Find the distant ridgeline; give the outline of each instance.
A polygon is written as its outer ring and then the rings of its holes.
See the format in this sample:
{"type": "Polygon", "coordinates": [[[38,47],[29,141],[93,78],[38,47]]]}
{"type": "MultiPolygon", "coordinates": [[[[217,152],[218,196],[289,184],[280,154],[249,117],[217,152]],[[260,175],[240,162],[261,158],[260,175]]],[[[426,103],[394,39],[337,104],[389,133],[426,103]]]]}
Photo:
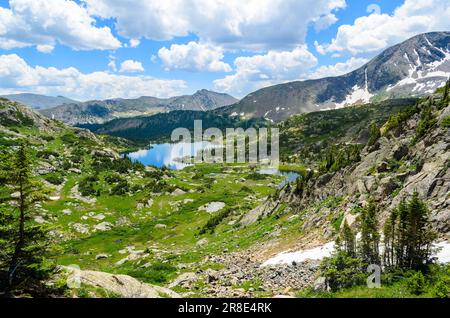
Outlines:
{"type": "Polygon", "coordinates": [[[110,121],[103,124],[85,124],[79,125],[76,127],[86,128],[97,134],[105,134],[129,139],[138,142],[145,143],[151,141],[170,141],[170,137],[173,130],[177,128],[186,128],[193,131],[195,120],[202,120],[203,129],[213,128],[218,128],[224,130],[227,128],[241,128],[246,129],[250,127],[256,128],[260,127],[267,126],[268,122],[263,119],[254,118],[256,119],[245,120],[225,115],[220,115],[210,111],[206,112],[198,111],[174,111],[167,113],[162,113],[151,116],[142,116],[130,118],[121,118],[110,121]]]}
{"type": "MultiPolygon", "coordinates": [[[[293,116],[278,125],[280,129],[281,155],[291,155],[302,150],[310,152],[315,148],[323,148],[332,143],[350,140],[355,143],[366,143],[369,133],[368,128],[372,122],[382,123],[387,120],[389,116],[415,104],[418,99],[412,98],[398,99],[338,109],[308,113],[293,116]]],[[[102,124],[89,124],[77,125],[81,128],[86,128],[95,133],[127,138],[136,142],[145,143],[152,141],[169,141],[172,131],[177,128],[186,128],[192,131],[194,127],[194,120],[202,120],[203,129],[214,127],[221,129],[240,127],[246,129],[250,127],[257,128],[274,124],[262,118],[243,119],[237,116],[230,116],[213,111],[204,112],[196,111],[174,111],[155,115],[116,119],[102,124]]]]}

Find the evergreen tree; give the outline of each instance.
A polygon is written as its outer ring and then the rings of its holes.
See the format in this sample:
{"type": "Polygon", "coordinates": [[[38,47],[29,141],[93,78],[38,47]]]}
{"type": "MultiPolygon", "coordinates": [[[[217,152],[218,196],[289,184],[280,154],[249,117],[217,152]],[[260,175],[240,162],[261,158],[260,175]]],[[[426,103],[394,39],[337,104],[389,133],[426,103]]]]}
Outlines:
{"type": "Polygon", "coordinates": [[[450,78],[446,83],[444,89],[444,91],[441,106],[443,108],[447,106],[449,101],[450,89],[450,78]]]}
{"type": "Polygon", "coordinates": [[[340,241],[342,245],[342,250],[346,252],[350,257],[355,258],[356,256],[356,239],[354,231],[351,228],[348,224],[346,220],[345,219],[342,231],[340,237],[341,235],[340,241]]]}
{"type": "Polygon", "coordinates": [[[385,245],[384,260],[386,266],[391,267],[398,267],[406,269],[419,269],[431,261],[432,243],[437,235],[432,231],[428,216],[428,210],[425,204],[419,197],[416,191],[410,201],[402,200],[396,209],[393,210],[389,218],[386,222],[384,230],[384,241],[385,245]]]}
{"type": "Polygon", "coordinates": [[[295,193],[299,196],[301,196],[303,194],[304,188],[304,182],[302,177],[298,177],[296,180],[296,184],[295,193]]]}
{"type": "Polygon", "coordinates": [[[408,209],[406,201],[402,200],[397,208],[398,219],[397,232],[394,238],[395,239],[394,246],[395,251],[396,255],[396,265],[401,267],[405,267],[406,260],[405,253],[407,248],[408,240],[408,209]]]}
{"type": "Polygon", "coordinates": [[[374,121],[370,126],[370,132],[369,139],[367,144],[369,147],[373,145],[380,137],[381,136],[380,129],[374,121]]]}
{"type": "Polygon", "coordinates": [[[367,264],[380,264],[379,249],[379,244],[380,234],[378,233],[377,208],[373,199],[370,199],[367,205],[363,209],[361,216],[361,231],[360,252],[360,256],[363,261],[367,264]]]}
{"type": "Polygon", "coordinates": [[[428,210],[424,202],[419,197],[417,192],[414,192],[413,196],[408,205],[408,241],[406,253],[407,264],[408,268],[419,269],[430,260],[432,243],[436,236],[429,226],[428,217],[428,210]]]}
{"type": "Polygon", "coordinates": [[[417,140],[424,136],[425,134],[437,121],[433,113],[433,101],[431,95],[428,101],[428,103],[424,105],[422,110],[421,113],[421,118],[417,125],[416,129],[416,133],[415,140],[417,140]]]}
{"type": "Polygon", "coordinates": [[[387,219],[385,223],[383,232],[384,236],[384,245],[383,262],[386,267],[393,267],[396,263],[394,258],[395,254],[395,238],[397,227],[398,211],[397,209],[393,209],[390,214],[389,218],[387,219]]]}
{"type": "Polygon", "coordinates": [[[33,222],[34,208],[35,204],[41,199],[38,185],[32,178],[30,164],[25,144],[21,144],[11,160],[2,161],[3,178],[6,184],[1,189],[0,212],[0,273],[2,277],[0,281],[0,289],[10,295],[16,292],[39,290],[43,287],[41,283],[51,271],[51,267],[47,267],[44,256],[47,250],[48,244],[47,234],[43,227],[33,222]]]}

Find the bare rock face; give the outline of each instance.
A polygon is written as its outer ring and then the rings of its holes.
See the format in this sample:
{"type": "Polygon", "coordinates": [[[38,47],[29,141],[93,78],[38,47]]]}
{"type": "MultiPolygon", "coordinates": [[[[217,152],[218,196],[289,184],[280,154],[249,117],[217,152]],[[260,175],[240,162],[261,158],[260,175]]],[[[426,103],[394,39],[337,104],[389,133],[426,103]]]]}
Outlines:
{"type": "Polygon", "coordinates": [[[72,283],[79,283],[102,289],[124,298],[157,298],[166,297],[177,298],[181,296],[170,289],[143,283],[130,276],[124,275],[115,275],[103,272],[93,271],[86,271],[73,268],[65,268],[68,273],[68,280],[72,283]]]}
{"type": "MultiPolygon", "coordinates": [[[[421,139],[415,141],[417,122],[421,115],[414,116],[393,135],[389,132],[378,140],[376,150],[368,146],[361,151],[361,160],[334,173],[327,173],[310,182],[307,190],[300,196],[281,195],[278,200],[289,203],[300,210],[307,208],[316,203],[331,197],[339,197],[343,200],[332,212],[326,213],[322,210],[318,213],[307,216],[304,222],[304,230],[315,228],[329,224],[328,217],[338,211],[352,210],[352,204],[364,205],[371,196],[377,201],[380,208],[380,218],[381,224],[390,211],[397,206],[403,199],[409,199],[416,190],[419,195],[427,204],[434,227],[442,235],[450,232],[450,170],[450,131],[441,125],[442,120],[450,115],[450,106],[435,111],[437,122],[421,139]]],[[[254,211],[257,215],[262,214],[261,210],[268,211],[261,206],[254,211]]],[[[346,217],[351,214],[345,213],[346,217]]]]}
{"type": "Polygon", "coordinates": [[[257,218],[263,217],[270,214],[278,206],[278,202],[276,202],[272,200],[267,200],[267,201],[257,207],[246,214],[240,221],[241,225],[246,226],[254,223],[259,219],[257,218]]]}

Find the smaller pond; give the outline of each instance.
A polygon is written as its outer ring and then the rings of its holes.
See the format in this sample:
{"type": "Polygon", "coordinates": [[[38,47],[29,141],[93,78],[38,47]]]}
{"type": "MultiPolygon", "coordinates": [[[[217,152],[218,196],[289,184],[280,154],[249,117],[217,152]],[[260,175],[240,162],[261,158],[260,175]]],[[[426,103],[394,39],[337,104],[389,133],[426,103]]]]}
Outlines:
{"type": "Polygon", "coordinates": [[[275,175],[283,176],[286,178],[280,183],[279,187],[280,189],[284,187],[287,184],[296,181],[297,178],[301,176],[299,173],[292,171],[281,171],[275,168],[265,168],[260,170],[259,171],[260,174],[264,174],[275,175]]]}

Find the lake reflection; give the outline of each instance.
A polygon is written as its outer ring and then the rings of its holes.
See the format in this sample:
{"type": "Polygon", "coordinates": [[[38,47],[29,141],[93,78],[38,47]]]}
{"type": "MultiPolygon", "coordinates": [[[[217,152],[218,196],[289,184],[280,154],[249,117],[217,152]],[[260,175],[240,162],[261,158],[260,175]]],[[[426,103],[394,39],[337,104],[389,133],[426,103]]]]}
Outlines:
{"type": "Polygon", "coordinates": [[[149,149],[144,149],[127,154],[130,159],[140,162],[147,166],[151,165],[160,168],[164,166],[173,170],[179,170],[191,165],[190,158],[196,155],[203,150],[206,150],[220,147],[220,145],[210,143],[205,141],[206,142],[182,143],[184,142],[174,144],[170,143],[158,144],[151,145],[149,149]]]}

